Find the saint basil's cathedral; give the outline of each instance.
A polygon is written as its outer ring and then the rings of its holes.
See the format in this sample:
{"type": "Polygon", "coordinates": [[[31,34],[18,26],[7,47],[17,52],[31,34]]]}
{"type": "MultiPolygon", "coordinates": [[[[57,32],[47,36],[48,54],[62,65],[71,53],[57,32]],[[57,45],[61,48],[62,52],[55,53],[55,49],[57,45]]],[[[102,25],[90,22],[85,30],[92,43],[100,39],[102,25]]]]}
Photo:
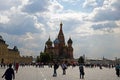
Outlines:
{"type": "Polygon", "coordinates": [[[73,59],[73,49],[72,44],[73,42],[71,38],[68,39],[70,40],[68,40],[66,45],[65,40],[62,28],[63,24],[61,22],[60,24],[60,28],[57,38],[52,42],[49,36],[49,39],[46,41],[44,51],[45,53],[49,53],[53,58],[54,59],[73,59]]]}

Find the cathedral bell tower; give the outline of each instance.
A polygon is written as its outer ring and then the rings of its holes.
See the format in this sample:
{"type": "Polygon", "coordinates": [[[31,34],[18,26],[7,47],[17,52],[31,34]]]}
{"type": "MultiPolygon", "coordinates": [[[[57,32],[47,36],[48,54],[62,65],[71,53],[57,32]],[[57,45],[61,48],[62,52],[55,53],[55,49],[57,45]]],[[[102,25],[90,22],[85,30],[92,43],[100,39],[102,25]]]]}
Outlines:
{"type": "Polygon", "coordinates": [[[58,36],[58,40],[60,41],[60,45],[61,47],[65,46],[65,42],[64,35],[62,29],[62,25],[63,25],[61,21],[60,26],[60,30],[58,36]]]}
{"type": "Polygon", "coordinates": [[[60,58],[64,58],[65,52],[64,53],[65,41],[64,36],[62,28],[63,25],[61,21],[60,25],[60,29],[58,34],[59,46],[59,56],[60,58]]]}

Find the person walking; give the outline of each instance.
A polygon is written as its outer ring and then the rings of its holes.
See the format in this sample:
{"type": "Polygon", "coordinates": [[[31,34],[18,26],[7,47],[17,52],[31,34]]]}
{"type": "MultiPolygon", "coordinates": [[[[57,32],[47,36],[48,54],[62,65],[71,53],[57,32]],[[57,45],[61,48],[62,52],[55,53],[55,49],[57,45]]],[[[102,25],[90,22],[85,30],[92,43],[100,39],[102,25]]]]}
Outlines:
{"type": "Polygon", "coordinates": [[[66,75],[66,71],[67,67],[66,63],[63,62],[61,66],[63,71],[63,75],[66,75]]]}
{"type": "Polygon", "coordinates": [[[56,77],[57,75],[57,71],[56,71],[59,67],[59,65],[56,61],[54,64],[54,70],[53,77],[56,77]]]}
{"type": "Polygon", "coordinates": [[[80,75],[80,79],[84,79],[84,73],[85,75],[84,71],[84,68],[82,64],[80,64],[79,67],[80,75]]]}
{"type": "Polygon", "coordinates": [[[115,67],[116,73],[117,76],[120,77],[120,65],[118,63],[115,67]]]}
{"type": "Polygon", "coordinates": [[[16,73],[18,72],[19,64],[20,63],[16,63],[15,65],[15,69],[16,73]]]}
{"type": "Polygon", "coordinates": [[[9,64],[9,67],[5,72],[2,77],[2,78],[5,77],[5,80],[12,80],[12,78],[15,79],[15,76],[14,71],[12,67],[12,64],[9,64]]]}

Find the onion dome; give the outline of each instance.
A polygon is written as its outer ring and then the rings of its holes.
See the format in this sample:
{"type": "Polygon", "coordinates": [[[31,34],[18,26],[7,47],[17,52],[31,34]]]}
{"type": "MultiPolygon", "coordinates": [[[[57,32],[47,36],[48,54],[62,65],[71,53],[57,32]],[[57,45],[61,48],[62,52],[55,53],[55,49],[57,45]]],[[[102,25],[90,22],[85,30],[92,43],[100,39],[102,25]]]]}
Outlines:
{"type": "Polygon", "coordinates": [[[70,42],[72,45],[72,41],[70,37],[67,43],[69,44],[70,42]]]}
{"type": "Polygon", "coordinates": [[[54,44],[59,44],[59,41],[57,37],[54,41],[54,44]]]}
{"type": "Polygon", "coordinates": [[[48,45],[52,45],[52,41],[50,40],[50,36],[48,40],[46,43],[48,45]]]}

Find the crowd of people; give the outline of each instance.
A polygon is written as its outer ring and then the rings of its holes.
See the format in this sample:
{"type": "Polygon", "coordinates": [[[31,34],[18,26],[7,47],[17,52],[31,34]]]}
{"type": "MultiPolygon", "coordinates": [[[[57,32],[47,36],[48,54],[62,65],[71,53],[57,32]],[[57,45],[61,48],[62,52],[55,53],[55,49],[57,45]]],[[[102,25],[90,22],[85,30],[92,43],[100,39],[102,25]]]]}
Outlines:
{"type": "MultiPolygon", "coordinates": [[[[60,63],[56,61],[52,62],[54,63],[44,64],[45,63],[40,63],[26,64],[21,64],[17,63],[6,65],[1,65],[1,67],[6,67],[7,66],[8,67],[2,77],[3,78],[7,79],[5,80],[10,80],[15,79],[15,73],[13,72],[16,72],[17,74],[19,66],[25,67],[23,66],[29,65],[30,67],[30,65],[38,67],[42,68],[40,67],[44,68],[44,65],[48,65],[49,68],[53,68],[54,69],[53,73],[53,77],[57,77],[57,70],[60,66],[63,72],[63,73],[61,74],[66,75],[66,71],[69,66],[72,66],[73,69],[75,66],[79,66],[80,79],[84,79],[85,72],[84,71],[84,67],[88,67],[86,68],[91,67],[91,68],[96,67],[100,67],[98,68],[102,69],[102,67],[106,67],[107,66],[102,65],[98,65],[88,64],[78,63],[80,64],[70,64],[66,61],[60,62],[60,63]],[[12,66],[13,64],[13,68],[12,66]]],[[[114,65],[110,65],[107,67],[112,68],[115,68],[116,74],[119,78],[120,76],[120,64],[115,64],[117,65],[112,66],[114,65]]]]}

